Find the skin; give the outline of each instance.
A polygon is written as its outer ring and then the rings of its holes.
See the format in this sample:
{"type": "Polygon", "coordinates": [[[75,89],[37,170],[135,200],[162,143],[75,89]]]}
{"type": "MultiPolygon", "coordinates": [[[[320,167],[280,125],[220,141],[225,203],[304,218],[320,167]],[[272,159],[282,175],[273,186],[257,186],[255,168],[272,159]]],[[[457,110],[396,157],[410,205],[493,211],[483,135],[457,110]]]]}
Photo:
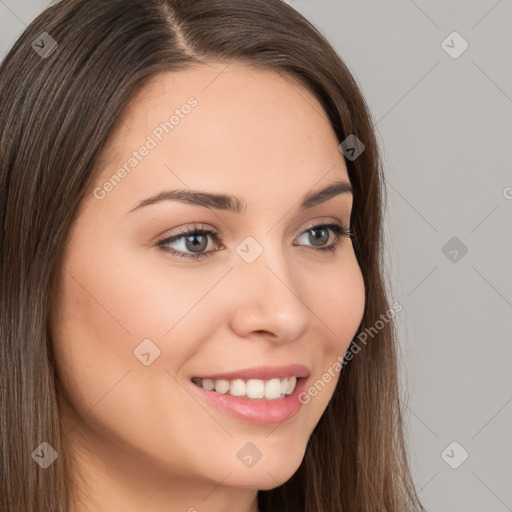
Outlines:
{"type": "MultiPolygon", "coordinates": [[[[317,253],[309,228],[326,221],[349,226],[353,195],[342,194],[301,213],[297,205],[302,196],[340,179],[349,180],[339,143],[319,102],[302,86],[274,72],[257,70],[244,65],[214,63],[187,70],[156,75],[131,101],[108,142],[108,150],[91,189],[82,202],[66,245],[52,338],[60,383],[59,400],[66,441],[76,460],[75,478],[76,512],[94,511],[213,512],[257,512],[256,491],[280,486],[296,472],[303,458],[307,441],[331,399],[339,373],[294,417],[276,425],[255,425],[227,415],[189,393],[190,378],[201,373],[218,373],[260,365],[306,364],[313,384],[347,349],[364,314],[364,282],[350,238],[342,236],[336,253],[317,253]],[[104,199],[97,199],[91,190],[104,184],[160,124],[193,95],[199,103],[104,199]],[[162,191],[187,188],[234,195],[247,203],[247,210],[240,214],[166,200],[129,212],[143,200],[162,191]],[[185,227],[203,226],[219,232],[219,240],[209,237],[205,252],[219,250],[198,260],[179,258],[155,245],[185,227]],[[249,235],[263,247],[263,253],[250,265],[237,254],[236,247],[249,235]],[[147,367],[133,353],[143,339],[151,339],[161,354],[147,367]],[[235,455],[249,441],[261,451],[263,457],[249,469],[235,455]]],[[[183,238],[171,244],[172,249],[191,252],[183,238]]],[[[324,246],[333,244],[337,235],[330,231],[324,246]]]]}

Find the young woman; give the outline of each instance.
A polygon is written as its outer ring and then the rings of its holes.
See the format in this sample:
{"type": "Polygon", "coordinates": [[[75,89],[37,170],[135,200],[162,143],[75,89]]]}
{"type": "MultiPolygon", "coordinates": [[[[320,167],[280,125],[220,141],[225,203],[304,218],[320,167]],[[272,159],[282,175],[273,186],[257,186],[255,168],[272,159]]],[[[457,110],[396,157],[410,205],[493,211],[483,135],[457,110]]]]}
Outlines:
{"type": "Polygon", "coordinates": [[[319,32],[291,7],[278,0],[60,0],[36,19],[17,41],[0,67],[0,316],[0,423],[2,460],[0,510],[7,511],[285,512],[399,512],[422,510],[408,468],[399,401],[393,317],[399,305],[387,302],[382,266],[382,174],[375,137],[365,101],[346,66],[319,32]]]}

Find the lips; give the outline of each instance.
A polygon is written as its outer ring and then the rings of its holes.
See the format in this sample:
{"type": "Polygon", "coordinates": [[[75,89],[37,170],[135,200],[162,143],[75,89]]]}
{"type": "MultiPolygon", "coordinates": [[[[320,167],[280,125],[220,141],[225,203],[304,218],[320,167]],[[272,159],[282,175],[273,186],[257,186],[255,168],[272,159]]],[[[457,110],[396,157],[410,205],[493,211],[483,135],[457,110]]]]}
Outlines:
{"type": "Polygon", "coordinates": [[[292,365],[276,366],[262,366],[254,367],[222,373],[196,375],[195,377],[200,379],[223,380],[231,380],[240,379],[245,380],[252,379],[269,380],[273,378],[299,377],[308,377],[310,373],[308,368],[306,366],[299,364],[290,364],[292,365]]]}
{"type": "Polygon", "coordinates": [[[290,420],[298,414],[302,406],[298,398],[305,388],[310,372],[306,366],[299,364],[278,366],[264,366],[254,367],[222,373],[203,374],[192,377],[189,384],[192,392],[200,397],[208,404],[228,415],[243,421],[258,424],[273,424],[290,420]],[[242,394],[244,384],[246,390],[253,398],[242,394]],[[231,393],[235,390],[235,394],[240,394],[243,396],[235,396],[231,393]],[[280,389],[276,386],[280,381],[280,389]]]}
{"type": "MultiPolygon", "coordinates": [[[[196,396],[201,397],[206,403],[228,415],[243,421],[258,424],[265,425],[274,424],[290,420],[298,414],[301,409],[303,404],[299,399],[299,397],[306,387],[309,378],[299,378],[292,392],[275,399],[259,398],[253,399],[246,396],[233,396],[229,393],[221,394],[214,390],[208,390],[196,384],[191,380],[189,384],[191,392],[196,396]]],[[[229,381],[215,381],[228,383],[229,381]]],[[[295,380],[295,376],[291,379],[295,380]]]]}

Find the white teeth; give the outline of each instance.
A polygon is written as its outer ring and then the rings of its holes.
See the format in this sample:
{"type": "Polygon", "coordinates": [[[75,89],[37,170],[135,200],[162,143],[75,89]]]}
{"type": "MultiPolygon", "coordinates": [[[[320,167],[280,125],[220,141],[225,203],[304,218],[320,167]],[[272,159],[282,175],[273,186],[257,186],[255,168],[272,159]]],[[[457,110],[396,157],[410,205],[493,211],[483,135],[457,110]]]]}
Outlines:
{"type": "Polygon", "coordinates": [[[281,384],[280,379],[276,378],[265,383],[265,397],[268,399],[275,399],[280,398],[281,394],[281,384]]]}
{"type": "Polygon", "coordinates": [[[242,396],[246,395],[246,384],[243,380],[239,379],[235,379],[237,380],[232,380],[230,386],[230,394],[234,396],[242,396]]]}
{"type": "Polygon", "coordinates": [[[259,399],[264,398],[268,400],[283,398],[293,392],[295,388],[297,379],[296,377],[291,377],[287,378],[274,378],[266,381],[259,379],[249,379],[245,381],[241,379],[235,379],[230,381],[221,379],[220,380],[192,378],[193,382],[207,390],[211,391],[214,390],[218,393],[241,397],[245,396],[250,399],[259,399]]]}
{"type": "Polygon", "coordinates": [[[215,390],[217,393],[224,394],[228,392],[230,388],[230,382],[226,380],[216,380],[215,383],[215,390]]]}
{"type": "Polygon", "coordinates": [[[280,391],[282,395],[286,395],[287,394],[288,386],[288,378],[283,378],[285,379],[281,379],[281,389],[280,391]]]}
{"type": "Polygon", "coordinates": [[[263,398],[265,395],[265,384],[263,380],[255,379],[248,379],[246,389],[246,394],[248,398],[252,398],[254,399],[259,398],[263,398]]]}
{"type": "Polygon", "coordinates": [[[287,388],[287,394],[291,394],[295,388],[296,384],[296,377],[290,377],[292,378],[288,379],[287,388]]]}
{"type": "Polygon", "coordinates": [[[214,390],[215,388],[215,384],[214,380],[210,379],[203,379],[202,382],[202,387],[207,390],[214,390]]]}

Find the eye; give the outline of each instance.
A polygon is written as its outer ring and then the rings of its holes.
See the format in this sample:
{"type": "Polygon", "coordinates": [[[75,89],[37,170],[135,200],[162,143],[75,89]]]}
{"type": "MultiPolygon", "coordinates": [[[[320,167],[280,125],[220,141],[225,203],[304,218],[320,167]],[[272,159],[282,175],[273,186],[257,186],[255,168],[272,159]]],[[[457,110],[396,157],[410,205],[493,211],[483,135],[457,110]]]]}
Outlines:
{"type": "MultiPolygon", "coordinates": [[[[174,256],[190,259],[191,258],[196,259],[209,256],[218,249],[205,252],[205,250],[208,246],[208,237],[212,237],[216,242],[220,242],[219,234],[215,231],[194,226],[193,228],[187,228],[179,233],[158,242],[157,246],[174,256]],[[178,242],[179,249],[168,247],[177,242],[178,242]]],[[[298,239],[306,237],[306,241],[312,242],[311,248],[315,251],[320,252],[335,252],[339,245],[342,237],[353,238],[350,228],[337,223],[325,223],[313,226],[307,229],[298,239]],[[331,234],[334,234],[334,240],[330,245],[324,246],[331,239],[331,234]]],[[[294,245],[303,245],[299,244],[294,242],[294,245]]]]}
{"type": "Polygon", "coordinates": [[[306,240],[312,241],[313,245],[312,246],[314,250],[322,252],[328,251],[334,253],[339,246],[342,237],[353,238],[350,229],[340,224],[334,223],[324,223],[308,228],[301,237],[306,237],[306,240]],[[330,233],[334,233],[334,242],[326,246],[322,246],[328,242],[330,238],[330,233]]]}
{"type": "Polygon", "coordinates": [[[219,241],[218,233],[212,230],[202,228],[198,229],[195,225],[193,229],[187,228],[176,235],[174,235],[157,243],[157,246],[161,247],[164,251],[168,252],[175,256],[186,258],[193,258],[198,259],[202,256],[206,257],[210,255],[212,251],[207,252],[203,252],[208,245],[208,237],[211,236],[215,241],[219,241]],[[168,247],[169,244],[174,243],[178,242],[181,247],[177,250],[168,247]],[[189,253],[184,251],[192,251],[189,253]]]}

